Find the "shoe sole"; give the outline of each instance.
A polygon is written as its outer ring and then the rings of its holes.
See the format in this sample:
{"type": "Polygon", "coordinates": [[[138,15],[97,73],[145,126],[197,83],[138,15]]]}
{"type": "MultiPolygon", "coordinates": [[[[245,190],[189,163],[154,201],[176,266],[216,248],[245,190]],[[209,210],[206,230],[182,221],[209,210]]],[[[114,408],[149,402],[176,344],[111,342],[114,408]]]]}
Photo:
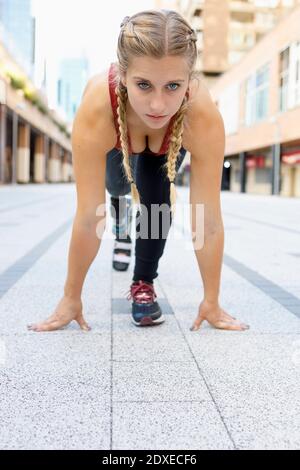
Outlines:
{"type": "Polygon", "coordinates": [[[132,316],[131,318],[132,322],[137,326],[152,326],[160,324],[164,322],[165,320],[165,318],[163,314],[159,317],[160,318],[154,319],[150,316],[147,316],[143,317],[138,323],[132,316]]]}

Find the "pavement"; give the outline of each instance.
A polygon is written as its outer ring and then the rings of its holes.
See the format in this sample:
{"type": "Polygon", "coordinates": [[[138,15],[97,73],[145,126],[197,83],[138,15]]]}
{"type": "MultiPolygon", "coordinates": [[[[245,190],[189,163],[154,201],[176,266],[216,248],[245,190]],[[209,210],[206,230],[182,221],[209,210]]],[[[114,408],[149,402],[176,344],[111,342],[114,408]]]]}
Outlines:
{"type": "MultiPolygon", "coordinates": [[[[86,276],[82,298],[85,317],[92,329],[88,332],[81,331],[75,321],[60,331],[38,333],[27,330],[26,325],[43,320],[51,314],[62,294],[66,275],[68,249],[76,204],[75,184],[58,184],[1,186],[0,191],[0,228],[1,232],[0,283],[0,449],[99,449],[111,450],[216,449],[235,450],[258,449],[300,449],[300,216],[300,199],[222,192],[222,208],[225,231],[225,242],[219,303],[227,312],[250,325],[250,330],[234,331],[215,329],[205,321],[197,332],[188,330],[196,317],[203,292],[201,277],[187,227],[177,213],[153,284],[167,321],[154,327],[137,328],[130,320],[131,303],[125,298],[132,278],[134,257],[127,272],[112,271],[113,238],[108,227],[99,251],[86,276]]],[[[178,205],[188,202],[189,188],[177,187],[178,205]]]]}

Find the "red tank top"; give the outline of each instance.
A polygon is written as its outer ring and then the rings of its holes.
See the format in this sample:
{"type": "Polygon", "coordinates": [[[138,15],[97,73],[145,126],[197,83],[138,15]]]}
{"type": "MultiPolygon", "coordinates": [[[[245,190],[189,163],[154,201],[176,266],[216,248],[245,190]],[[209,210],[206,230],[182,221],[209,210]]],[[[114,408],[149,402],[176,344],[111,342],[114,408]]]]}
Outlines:
{"type": "MultiPolygon", "coordinates": [[[[114,148],[122,150],[121,149],[120,136],[118,123],[117,118],[117,97],[114,89],[116,85],[115,78],[115,72],[114,63],[111,63],[109,70],[109,88],[111,103],[113,114],[115,127],[117,134],[117,142],[114,148]]],[[[147,145],[144,151],[151,154],[156,155],[166,154],[168,149],[169,141],[170,136],[173,123],[175,116],[171,118],[165,135],[159,152],[153,152],[149,149],[148,144],[148,135],[147,138],[147,145]]],[[[132,151],[131,141],[130,139],[129,130],[128,133],[128,138],[129,154],[138,154],[133,152],[132,151]]]]}

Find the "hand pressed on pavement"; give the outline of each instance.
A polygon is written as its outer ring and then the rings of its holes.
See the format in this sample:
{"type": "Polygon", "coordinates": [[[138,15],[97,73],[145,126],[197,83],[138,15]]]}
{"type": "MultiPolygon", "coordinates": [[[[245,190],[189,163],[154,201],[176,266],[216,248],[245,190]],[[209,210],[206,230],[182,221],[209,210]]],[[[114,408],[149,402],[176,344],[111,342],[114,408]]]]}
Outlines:
{"type": "Polygon", "coordinates": [[[82,310],[82,301],[79,299],[73,299],[69,297],[63,296],[56,308],[53,314],[47,319],[39,323],[27,325],[28,330],[39,332],[47,331],[51,331],[55,330],[60,329],[67,325],[73,320],[75,320],[83,331],[90,331],[90,328],[87,323],[83,317],[82,310]]]}
{"type": "Polygon", "coordinates": [[[197,317],[190,329],[192,331],[197,331],[205,319],[209,324],[218,329],[235,330],[243,331],[250,328],[250,326],[238,320],[230,315],[223,309],[217,304],[213,304],[203,300],[200,304],[197,317]]]}

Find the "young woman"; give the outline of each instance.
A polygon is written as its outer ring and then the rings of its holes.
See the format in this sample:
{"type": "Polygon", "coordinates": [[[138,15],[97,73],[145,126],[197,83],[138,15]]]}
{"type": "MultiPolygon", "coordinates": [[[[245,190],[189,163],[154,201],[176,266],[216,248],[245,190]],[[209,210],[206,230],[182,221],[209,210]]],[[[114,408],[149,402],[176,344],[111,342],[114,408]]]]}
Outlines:
{"type": "MultiPolygon", "coordinates": [[[[131,241],[128,222],[124,227],[130,196],[139,206],[138,218],[140,226],[149,226],[146,236],[136,238],[134,272],[128,299],[132,299],[132,319],[135,325],[152,325],[164,321],[152,281],[158,276],[157,268],[165,246],[167,234],[161,234],[163,224],[159,223],[159,238],[151,238],[151,208],[153,204],[167,205],[167,228],[170,227],[176,196],[174,179],[188,149],[191,154],[190,200],[192,207],[192,231],[198,230],[195,214],[197,204],[204,204],[204,245],[195,251],[203,282],[204,297],[191,330],[197,330],[205,319],[217,329],[244,330],[250,327],[231,316],[220,307],[218,299],[224,240],[224,234],[220,202],[220,190],[223,164],[225,136],[223,120],[208,91],[198,78],[195,69],[197,56],[196,35],[184,18],[173,10],[146,10],[125,18],[121,24],[117,52],[118,62],[112,63],[108,71],[93,77],[89,80],[73,124],[72,139],[73,163],[77,193],[77,206],[69,252],[68,272],[63,295],[54,313],[45,321],[27,327],[35,331],[48,331],[60,328],[75,319],[83,330],[90,329],[83,316],[82,310],[81,293],[85,276],[100,247],[101,237],[96,229],[99,222],[97,207],[105,205],[105,189],[111,195],[111,212],[114,217],[116,238],[114,250],[114,269],[126,269],[131,252],[131,241]]],[[[99,219],[105,222],[106,213],[99,219]]]]}

